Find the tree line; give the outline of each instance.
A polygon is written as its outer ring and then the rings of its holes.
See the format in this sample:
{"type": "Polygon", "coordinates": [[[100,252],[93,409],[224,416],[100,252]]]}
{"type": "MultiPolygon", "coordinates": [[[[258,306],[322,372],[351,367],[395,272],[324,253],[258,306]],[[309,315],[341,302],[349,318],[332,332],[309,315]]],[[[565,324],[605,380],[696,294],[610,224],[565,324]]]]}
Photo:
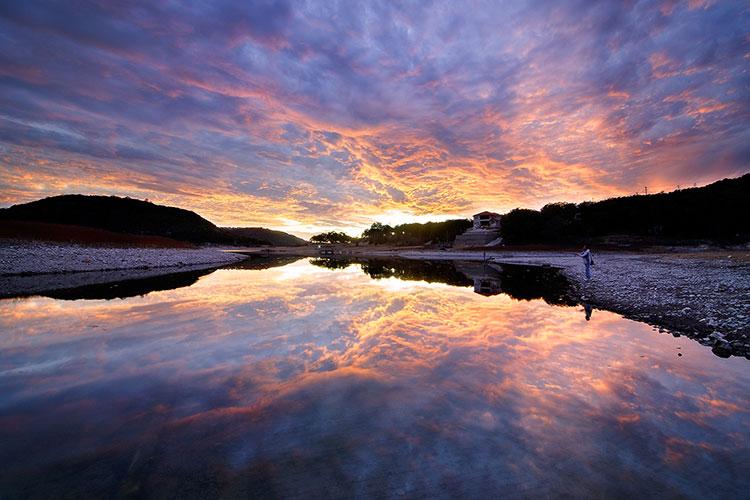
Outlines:
{"type": "Polygon", "coordinates": [[[462,233],[473,225],[468,219],[456,219],[439,222],[401,224],[393,226],[376,222],[363,232],[361,238],[354,238],[342,232],[327,232],[312,236],[311,241],[317,243],[352,243],[385,244],[400,246],[446,243],[451,243],[457,235],[462,233]]]}
{"type": "Polygon", "coordinates": [[[742,242],[750,240],[750,173],[736,179],[726,179],[704,187],[678,190],[674,192],[613,198],[598,202],[568,203],[554,203],[544,206],[541,210],[515,209],[502,217],[501,235],[506,244],[570,244],[597,238],[616,235],[641,238],[653,242],[678,242],[682,240],[709,240],[721,242],[742,242]]]}
{"type": "MultiPolygon", "coordinates": [[[[546,204],[541,210],[517,208],[502,216],[500,230],[504,243],[509,245],[536,244],[573,244],[615,236],[623,236],[626,240],[673,244],[693,240],[706,240],[729,243],[750,242],[750,173],[738,178],[722,180],[704,187],[683,189],[668,193],[626,196],[595,202],[546,204]]],[[[386,244],[399,246],[450,243],[473,225],[469,219],[456,219],[442,222],[414,223],[391,226],[377,222],[363,232],[361,238],[354,238],[343,233],[331,232],[313,236],[312,242],[338,243],[365,242],[371,244],[386,244]]]]}

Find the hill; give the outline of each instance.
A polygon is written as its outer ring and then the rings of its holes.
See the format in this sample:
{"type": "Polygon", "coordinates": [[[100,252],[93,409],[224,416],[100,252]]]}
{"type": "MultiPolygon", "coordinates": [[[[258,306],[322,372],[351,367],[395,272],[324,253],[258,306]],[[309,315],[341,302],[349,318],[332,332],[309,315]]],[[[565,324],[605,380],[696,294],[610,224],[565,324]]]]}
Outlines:
{"type": "Polygon", "coordinates": [[[224,227],[223,230],[236,237],[241,238],[247,238],[266,243],[273,246],[302,246],[307,244],[307,241],[285,232],[258,227],[224,227]]]}
{"type": "Polygon", "coordinates": [[[157,248],[196,248],[191,244],[186,242],[160,236],[119,233],[95,228],[71,225],[55,224],[25,221],[7,220],[0,220],[0,239],[34,240],[50,242],[71,243],[83,246],[108,247],[123,247],[130,248],[134,247],[157,248]]]}
{"type": "Polygon", "coordinates": [[[722,243],[742,243],[750,240],[750,173],[738,178],[721,180],[703,187],[678,190],[673,192],[613,198],[597,202],[548,204],[540,210],[515,209],[502,217],[501,234],[507,244],[560,243],[564,244],[592,240],[604,242],[616,240],[629,243],[674,244],[708,241],[722,243]]]}
{"type": "Polygon", "coordinates": [[[239,234],[220,228],[194,212],[179,208],[159,205],[146,201],[122,197],[71,194],[51,197],[24,204],[16,205],[0,210],[0,221],[30,222],[91,228],[123,234],[157,236],[192,243],[212,243],[230,245],[244,245],[277,244],[268,240],[279,241],[284,234],[290,238],[297,238],[282,233],[270,235],[265,240],[266,232],[275,233],[269,230],[255,231],[260,236],[256,238],[248,234],[239,234]]]}

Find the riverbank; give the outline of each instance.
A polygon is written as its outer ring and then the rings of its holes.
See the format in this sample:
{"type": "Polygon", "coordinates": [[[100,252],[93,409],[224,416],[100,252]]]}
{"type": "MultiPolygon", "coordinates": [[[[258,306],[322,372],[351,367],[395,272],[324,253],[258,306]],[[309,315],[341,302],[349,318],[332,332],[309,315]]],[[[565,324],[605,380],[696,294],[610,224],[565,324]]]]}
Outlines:
{"type": "Polygon", "coordinates": [[[129,248],[95,247],[64,244],[5,240],[0,242],[0,297],[27,295],[47,291],[114,281],[147,277],[173,272],[197,270],[220,266],[243,260],[244,256],[225,252],[215,248],[184,249],[180,248],[129,248]]]}
{"type": "Polygon", "coordinates": [[[720,356],[738,355],[750,358],[750,251],[640,253],[596,252],[592,280],[584,280],[582,260],[573,253],[552,252],[518,252],[510,251],[474,252],[410,251],[401,253],[401,257],[415,259],[449,259],[472,260],[486,259],[499,264],[547,265],[558,268],[574,285],[580,301],[594,307],[616,312],[628,318],[649,323],[661,332],[676,336],[685,335],[713,348],[714,353],[720,356]]]}
{"type": "MultiPolygon", "coordinates": [[[[558,267],[573,285],[576,300],[596,308],[612,311],[629,318],[650,324],[659,332],[676,336],[685,335],[711,347],[718,356],[744,356],[750,358],[750,251],[743,249],[728,250],[693,248],[669,248],[624,252],[616,251],[596,252],[592,281],[584,280],[582,260],[572,251],[549,250],[545,251],[502,249],[482,250],[427,250],[418,248],[337,246],[325,248],[324,256],[360,258],[401,258],[427,260],[487,261],[497,263],[558,267]]],[[[281,255],[301,251],[290,249],[269,249],[270,255],[281,255]]],[[[306,247],[304,255],[319,255],[319,249],[306,247]]]]}
{"type": "MultiPolygon", "coordinates": [[[[426,260],[488,261],[498,264],[516,264],[550,266],[560,269],[573,285],[576,300],[596,308],[612,311],[629,318],[651,324],[660,332],[677,336],[685,335],[711,347],[718,356],[736,355],[750,357],[750,253],[746,250],[722,251],[670,251],[646,253],[596,252],[593,279],[587,283],[584,279],[582,262],[573,252],[513,250],[470,251],[388,247],[343,247],[329,248],[325,256],[361,258],[400,258],[426,260]]],[[[215,248],[186,249],[166,248],[97,248],[48,243],[0,241],[0,296],[28,295],[50,290],[192,270],[207,269],[240,261],[249,256],[320,256],[320,249],[314,246],[238,249],[228,252],[215,248]]]]}

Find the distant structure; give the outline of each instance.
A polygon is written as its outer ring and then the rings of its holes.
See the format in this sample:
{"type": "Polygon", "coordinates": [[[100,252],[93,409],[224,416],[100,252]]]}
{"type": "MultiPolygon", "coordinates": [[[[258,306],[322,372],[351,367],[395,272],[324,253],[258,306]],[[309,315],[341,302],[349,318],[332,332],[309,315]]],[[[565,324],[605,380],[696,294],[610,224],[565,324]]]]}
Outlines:
{"type": "Polygon", "coordinates": [[[487,211],[483,211],[473,216],[473,229],[496,230],[500,230],[501,221],[501,215],[496,213],[487,211]]]}
{"type": "Polygon", "coordinates": [[[457,262],[455,265],[456,269],[468,277],[473,280],[475,293],[485,296],[492,296],[502,293],[502,284],[501,275],[497,268],[492,267],[482,262],[457,262]]]}
{"type": "Polygon", "coordinates": [[[501,215],[493,212],[483,211],[473,216],[473,227],[462,234],[457,236],[454,242],[454,247],[464,247],[493,246],[502,243],[500,235],[501,219],[501,215]]]}

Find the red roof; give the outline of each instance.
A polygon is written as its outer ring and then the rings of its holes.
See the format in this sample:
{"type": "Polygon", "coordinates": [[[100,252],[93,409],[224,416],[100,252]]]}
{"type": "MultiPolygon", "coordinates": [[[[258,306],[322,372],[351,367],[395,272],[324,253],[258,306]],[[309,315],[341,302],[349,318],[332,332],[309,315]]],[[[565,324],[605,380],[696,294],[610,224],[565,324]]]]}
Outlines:
{"type": "Polygon", "coordinates": [[[492,212],[486,211],[484,211],[474,215],[474,217],[479,216],[491,216],[500,217],[500,214],[492,212]]]}

